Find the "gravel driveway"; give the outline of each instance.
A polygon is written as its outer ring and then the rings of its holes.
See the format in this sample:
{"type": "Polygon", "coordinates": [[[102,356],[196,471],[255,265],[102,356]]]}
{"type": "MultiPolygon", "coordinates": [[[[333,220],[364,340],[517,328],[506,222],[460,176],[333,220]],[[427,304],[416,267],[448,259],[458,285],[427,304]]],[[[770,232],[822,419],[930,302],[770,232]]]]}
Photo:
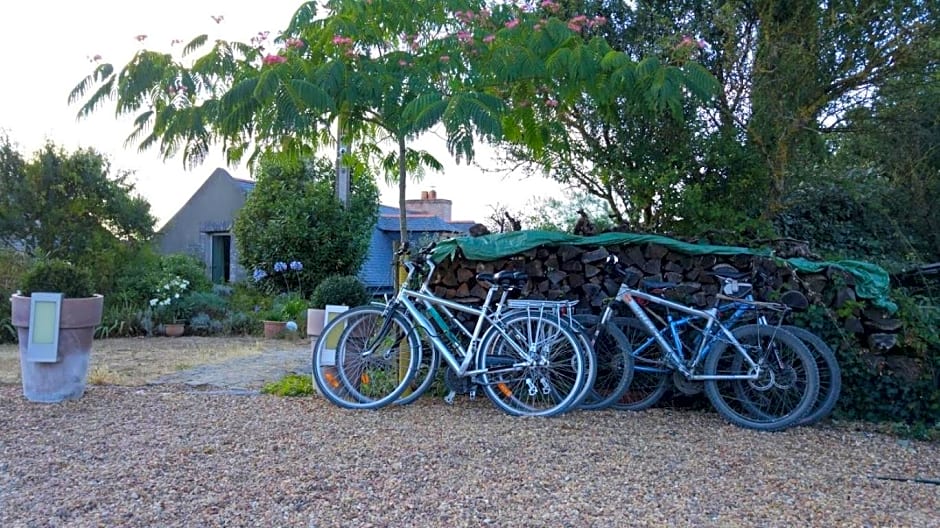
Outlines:
{"type": "Polygon", "coordinates": [[[52,405],[27,403],[16,385],[0,386],[0,527],[62,526],[309,527],[346,526],[600,526],[940,526],[940,485],[881,479],[875,477],[940,479],[940,446],[829,426],[793,429],[779,433],[759,433],[727,425],[712,412],[660,409],[643,412],[576,412],[549,419],[510,418],[485,401],[461,399],[451,407],[432,397],[409,407],[367,412],[344,411],[314,397],[295,399],[194,390],[173,384],[138,388],[92,386],[81,400],[52,405]]]}

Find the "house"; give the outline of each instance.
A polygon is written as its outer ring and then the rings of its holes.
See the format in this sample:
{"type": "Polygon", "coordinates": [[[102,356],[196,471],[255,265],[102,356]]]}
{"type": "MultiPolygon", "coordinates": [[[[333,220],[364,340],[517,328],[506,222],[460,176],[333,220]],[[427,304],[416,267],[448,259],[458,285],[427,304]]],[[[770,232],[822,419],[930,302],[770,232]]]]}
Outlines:
{"type": "MultiPolygon", "coordinates": [[[[246,278],[248,274],[239,266],[232,228],[235,217],[255,185],[253,181],[234,178],[225,169],[217,168],[204,183],[180,209],[158,232],[158,249],[162,254],[182,253],[195,256],[204,262],[209,276],[214,283],[234,282],[246,278]]],[[[399,208],[380,205],[378,220],[371,237],[370,247],[358,276],[370,290],[381,293],[391,291],[394,283],[393,261],[395,248],[400,240],[399,208]]],[[[436,236],[467,233],[474,221],[451,221],[452,200],[438,198],[435,191],[422,191],[421,198],[406,201],[409,238],[415,245],[436,236]]]]}
{"type": "Polygon", "coordinates": [[[217,168],[202,185],[167,223],[157,231],[158,251],[163,254],[181,253],[195,256],[202,259],[211,280],[215,283],[232,282],[246,277],[245,271],[239,266],[232,230],[234,218],[244,204],[248,194],[254,187],[253,181],[234,178],[225,169],[217,168]]]}

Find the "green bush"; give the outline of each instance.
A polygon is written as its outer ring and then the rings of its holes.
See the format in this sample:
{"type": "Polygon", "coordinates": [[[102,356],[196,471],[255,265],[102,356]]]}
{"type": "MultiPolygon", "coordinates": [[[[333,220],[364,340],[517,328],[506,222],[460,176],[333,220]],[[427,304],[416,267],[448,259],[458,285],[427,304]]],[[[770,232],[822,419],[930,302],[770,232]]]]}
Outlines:
{"type": "Polygon", "coordinates": [[[323,309],[327,305],[343,305],[353,307],[369,303],[370,296],[365,287],[357,277],[349,275],[335,275],[326,278],[315,288],[311,296],[311,304],[313,308],[323,309]]]}
{"type": "Polygon", "coordinates": [[[306,164],[270,158],[263,161],[256,186],[235,220],[234,230],[240,264],[254,276],[256,286],[268,295],[291,292],[307,298],[313,287],[329,275],[356,273],[365,258],[378,212],[378,190],[370,174],[353,171],[348,205],[344,206],[336,199],[334,190],[335,170],[329,160],[319,160],[306,164]],[[299,268],[275,269],[276,263],[300,263],[299,268]]]}
{"type": "Polygon", "coordinates": [[[262,389],[262,393],[286,397],[311,396],[314,392],[311,376],[307,375],[291,374],[278,381],[267,384],[262,389]]]}
{"type": "Polygon", "coordinates": [[[127,296],[121,292],[106,295],[104,301],[104,308],[101,324],[95,329],[95,338],[130,337],[146,335],[148,331],[147,311],[142,309],[138,301],[127,296]]]}
{"type": "Polygon", "coordinates": [[[160,260],[160,267],[162,271],[163,277],[172,277],[177,276],[189,282],[189,290],[192,292],[210,292],[213,286],[207,275],[204,263],[199,259],[190,255],[180,254],[163,255],[160,260]]]}
{"type": "Polygon", "coordinates": [[[22,287],[24,274],[31,264],[31,259],[23,253],[6,250],[0,250],[0,343],[16,342],[17,336],[15,329],[12,325],[10,295],[22,287]]]}
{"type": "Polygon", "coordinates": [[[219,320],[225,318],[229,309],[228,301],[224,298],[214,293],[199,291],[194,291],[181,299],[180,306],[181,313],[189,314],[191,317],[200,314],[206,314],[210,319],[219,320]]]}
{"type": "Polygon", "coordinates": [[[75,298],[90,297],[95,293],[91,275],[87,270],[81,269],[66,261],[57,259],[50,259],[37,261],[29,270],[23,278],[22,294],[29,297],[33,292],[62,292],[66,298],[75,298]]]}

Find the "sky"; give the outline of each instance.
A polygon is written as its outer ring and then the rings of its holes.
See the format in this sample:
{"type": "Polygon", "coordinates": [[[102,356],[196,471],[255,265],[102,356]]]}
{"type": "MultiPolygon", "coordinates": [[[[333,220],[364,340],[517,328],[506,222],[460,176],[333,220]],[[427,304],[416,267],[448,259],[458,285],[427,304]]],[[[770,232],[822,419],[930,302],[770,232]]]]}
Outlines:
{"type": "MultiPolygon", "coordinates": [[[[208,33],[210,41],[219,38],[246,42],[261,30],[273,33],[284,28],[302,0],[269,0],[263,2],[238,2],[230,0],[164,0],[160,2],[133,0],[32,0],[24,2],[5,2],[0,11],[0,49],[6,50],[0,63],[0,134],[6,133],[27,159],[49,141],[69,151],[90,146],[109,157],[113,171],[130,170],[138,192],[150,202],[159,225],[169,219],[217,167],[224,167],[236,177],[250,178],[246,167],[227,167],[219,151],[191,172],[184,169],[181,156],[164,162],[156,150],[138,152],[135,146],[124,147],[124,140],[132,129],[131,118],[115,118],[113,103],[100,109],[90,117],[76,120],[79,104],[68,105],[68,92],[95,68],[92,59],[96,55],[120,68],[141,48],[172,52],[171,43],[178,38],[185,42],[200,34],[208,33]],[[136,36],[147,35],[141,43],[136,36]]],[[[418,198],[422,190],[436,189],[438,197],[453,200],[453,219],[482,221],[500,204],[518,213],[530,205],[534,197],[562,197],[562,186],[539,177],[527,178],[520,173],[508,175],[453,162],[440,138],[427,136],[412,145],[432,152],[445,166],[443,173],[428,173],[420,183],[408,182],[407,199],[418,198]]],[[[380,182],[382,204],[397,205],[397,186],[380,182]]],[[[480,167],[497,168],[491,150],[481,145],[476,152],[480,167]]]]}

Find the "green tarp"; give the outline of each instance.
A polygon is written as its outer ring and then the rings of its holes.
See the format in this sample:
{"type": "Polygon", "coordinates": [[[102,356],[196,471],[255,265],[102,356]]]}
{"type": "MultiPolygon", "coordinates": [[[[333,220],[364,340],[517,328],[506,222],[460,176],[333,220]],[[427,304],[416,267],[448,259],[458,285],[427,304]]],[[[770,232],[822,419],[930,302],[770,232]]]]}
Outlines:
{"type": "MultiPolygon", "coordinates": [[[[477,237],[461,237],[448,239],[438,243],[432,254],[434,262],[441,262],[449,257],[453,258],[459,248],[464,257],[470,260],[490,261],[521,253],[540,246],[577,245],[596,246],[607,246],[624,244],[635,245],[647,243],[656,244],[684,254],[695,255],[728,255],[745,254],[768,257],[774,256],[769,249],[754,249],[732,246],[723,246],[689,243],[658,235],[626,233],[608,233],[586,237],[557,232],[541,231],[518,231],[502,234],[493,234],[477,237]]],[[[886,271],[875,264],[851,260],[831,262],[818,262],[800,258],[780,259],[796,270],[811,273],[819,272],[831,266],[852,274],[856,280],[855,291],[859,297],[870,299],[875,305],[894,313],[898,307],[889,299],[890,281],[886,271]]]]}

